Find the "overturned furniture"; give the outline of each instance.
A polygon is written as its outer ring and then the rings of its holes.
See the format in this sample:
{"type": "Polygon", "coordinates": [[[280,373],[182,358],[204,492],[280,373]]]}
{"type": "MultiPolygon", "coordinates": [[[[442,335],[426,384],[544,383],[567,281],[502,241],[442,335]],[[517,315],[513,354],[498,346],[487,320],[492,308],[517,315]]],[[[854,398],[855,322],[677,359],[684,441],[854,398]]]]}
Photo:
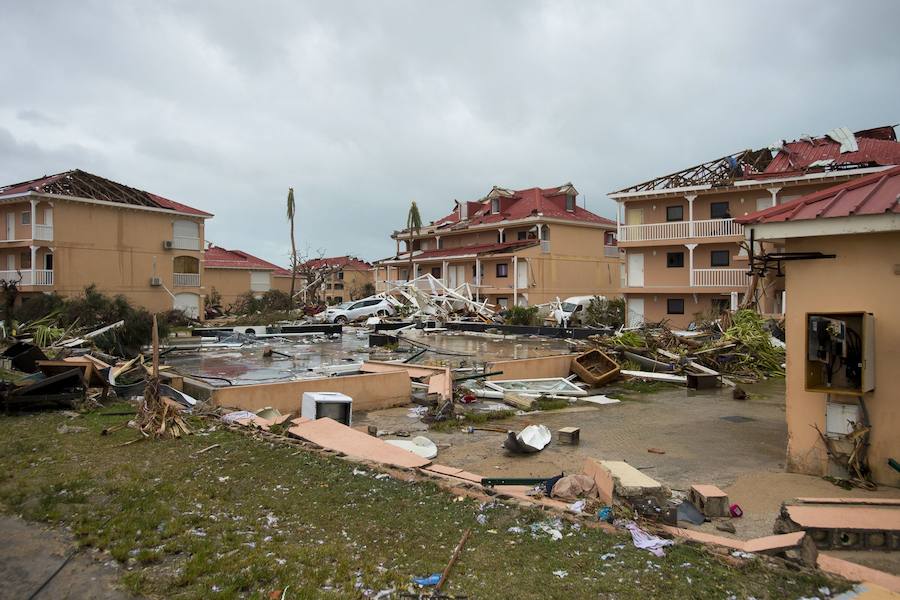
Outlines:
{"type": "Polygon", "coordinates": [[[577,375],[583,381],[593,387],[601,386],[617,378],[620,371],[620,366],[608,356],[599,350],[593,349],[578,356],[572,361],[571,368],[572,372],[577,375]]]}

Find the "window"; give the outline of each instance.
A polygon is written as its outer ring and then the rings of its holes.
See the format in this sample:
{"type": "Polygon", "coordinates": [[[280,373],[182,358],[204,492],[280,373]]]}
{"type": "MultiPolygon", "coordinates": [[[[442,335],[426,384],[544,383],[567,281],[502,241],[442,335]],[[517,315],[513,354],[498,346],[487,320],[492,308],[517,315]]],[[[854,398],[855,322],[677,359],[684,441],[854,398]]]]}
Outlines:
{"type": "Polygon", "coordinates": [[[250,271],[250,289],[254,292],[264,292],[269,291],[271,287],[270,282],[271,273],[268,271],[250,271]]]}
{"type": "Polygon", "coordinates": [[[432,267],[431,272],[431,274],[434,278],[439,279],[441,278],[441,267],[432,267]]]}
{"type": "Polygon", "coordinates": [[[54,267],[53,264],[53,254],[48,253],[44,255],[44,269],[52,271],[54,267]]]}
{"type": "Polygon", "coordinates": [[[667,301],[667,314],[684,314],[684,300],[679,298],[668,298],[667,301]]]}
{"type": "Polygon", "coordinates": [[[436,244],[437,249],[443,249],[444,245],[443,243],[443,239],[437,237],[436,244]]]}
{"type": "Polygon", "coordinates": [[[344,284],[342,283],[336,283],[333,285],[333,289],[336,290],[343,290],[344,288],[344,284]]]}
{"type": "Polygon", "coordinates": [[[710,219],[720,219],[731,218],[729,206],[729,202],[712,202],[710,205],[710,219]]]}
{"type": "Polygon", "coordinates": [[[496,214],[500,213],[500,199],[498,198],[494,198],[492,199],[491,200],[491,213],[496,214]]]}
{"type": "Polygon", "coordinates": [[[199,227],[198,222],[180,219],[173,222],[173,247],[179,249],[200,250],[200,242],[199,227]]]}
{"type": "Polygon", "coordinates": [[[339,280],[343,280],[344,278],[344,273],[343,271],[339,271],[337,274],[337,276],[339,280]]]}
{"type": "Polygon", "coordinates": [[[31,215],[30,211],[25,211],[21,213],[21,224],[24,225],[30,225],[31,223],[31,215]]]}
{"type": "Polygon", "coordinates": [[[199,261],[196,257],[186,256],[178,256],[174,258],[174,273],[199,274],[199,261]]]}
{"type": "Polygon", "coordinates": [[[718,267],[729,266],[730,262],[730,252],[727,250],[713,250],[710,254],[710,263],[712,267],[718,267]]]}
{"type": "Polygon", "coordinates": [[[666,218],[667,222],[684,221],[684,207],[680,205],[666,207],[666,218]]]}
{"type": "Polygon", "coordinates": [[[528,232],[526,231],[520,231],[518,232],[517,233],[517,240],[521,241],[527,239],[528,232]]]}
{"type": "Polygon", "coordinates": [[[508,277],[508,263],[497,263],[496,266],[496,278],[504,278],[508,277]]]}
{"type": "Polygon", "coordinates": [[[684,252],[667,252],[667,268],[684,268],[684,252]]]}
{"type": "Polygon", "coordinates": [[[408,277],[409,269],[400,269],[399,272],[399,278],[401,281],[405,281],[409,279],[408,277]]]}
{"type": "Polygon", "coordinates": [[[498,305],[500,309],[506,309],[508,306],[509,301],[507,297],[498,297],[497,300],[497,305],[498,305]]]}
{"type": "Polygon", "coordinates": [[[31,261],[31,256],[30,252],[22,252],[20,256],[19,264],[21,269],[31,269],[32,264],[31,261]]]}
{"type": "Polygon", "coordinates": [[[730,299],[713,298],[711,301],[711,308],[715,314],[722,314],[730,309],[730,299]]]}
{"type": "Polygon", "coordinates": [[[566,210],[569,212],[575,212],[575,203],[576,197],[569,193],[566,197],[566,210]]]}

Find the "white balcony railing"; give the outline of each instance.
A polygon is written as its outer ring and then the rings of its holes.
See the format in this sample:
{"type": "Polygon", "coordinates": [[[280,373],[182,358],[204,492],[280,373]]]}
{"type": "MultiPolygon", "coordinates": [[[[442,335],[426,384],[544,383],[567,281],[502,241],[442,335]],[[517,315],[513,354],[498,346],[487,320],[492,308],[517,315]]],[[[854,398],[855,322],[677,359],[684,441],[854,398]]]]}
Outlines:
{"type": "Polygon", "coordinates": [[[200,250],[200,239],[195,237],[175,236],[174,235],[172,247],[175,249],[196,250],[200,250]]]}
{"type": "Polygon", "coordinates": [[[32,227],[32,239],[36,240],[51,241],[53,240],[53,225],[33,224],[32,227]]]}
{"type": "Polygon", "coordinates": [[[612,246],[606,245],[608,246],[604,246],[604,257],[619,257],[620,253],[618,246],[612,246]]]}
{"type": "Polygon", "coordinates": [[[632,242],[697,238],[710,238],[743,235],[743,226],[730,219],[715,219],[692,221],[684,221],[634,225],[621,225],[619,242],[632,242]]]}
{"type": "Polygon", "coordinates": [[[175,286],[186,287],[200,287],[200,275],[196,273],[173,273],[173,281],[175,286]]]}
{"type": "Polygon", "coordinates": [[[708,269],[696,269],[692,271],[692,281],[691,285],[694,287],[737,287],[744,288],[748,285],[749,277],[746,269],[720,268],[712,268],[708,269]]]}
{"type": "Polygon", "coordinates": [[[7,281],[17,281],[19,286],[27,286],[31,285],[46,286],[52,286],[54,283],[54,270],[38,270],[24,269],[19,271],[13,270],[6,270],[0,271],[0,279],[7,281]]]}

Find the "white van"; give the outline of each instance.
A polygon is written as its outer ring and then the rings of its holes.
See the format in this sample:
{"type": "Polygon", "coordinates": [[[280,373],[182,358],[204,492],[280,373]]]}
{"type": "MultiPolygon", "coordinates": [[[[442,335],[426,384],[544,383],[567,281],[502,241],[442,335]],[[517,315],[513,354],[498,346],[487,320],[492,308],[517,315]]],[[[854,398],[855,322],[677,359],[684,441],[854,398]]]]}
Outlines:
{"type": "Polygon", "coordinates": [[[602,296],[574,296],[563,301],[560,308],[552,312],[551,317],[557,324],[566,326],[583,325],[583,316],[589,305],[592,299],[596,298],[602,301],[606,298],[602,296]]]}

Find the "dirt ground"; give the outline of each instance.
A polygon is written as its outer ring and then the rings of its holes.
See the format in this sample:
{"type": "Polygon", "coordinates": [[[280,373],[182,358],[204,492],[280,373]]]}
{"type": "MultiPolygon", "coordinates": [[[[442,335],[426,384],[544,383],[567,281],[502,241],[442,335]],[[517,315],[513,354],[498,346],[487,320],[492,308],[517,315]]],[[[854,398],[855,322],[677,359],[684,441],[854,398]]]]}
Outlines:
{"type": "Polygon", "coordinates": [[[94,552],[86,549],[76,553],[76,544],[58,531],[50,530],[14,517],[0,516],[0,582],[0,599],[22,599],[47,600],[84,598],[118,600],[127,600],[135,597],[118,588],[119,567],[111,560],[101,562],[94,557],[94,552]]]}
{"type": "MultiPolygon", "coordinates": [[[[632,399],[604,406],[579,406],[491,421],[489,425],[518,430],[529,424],[545,424],[554,434],[554,441],[538,455],[514,455],[501,448],[504,434],[491,432],[424,433],[440,447],[436,461],[487,476],[551,476],[564,472],[580,472],[586,457],[626,461],[672,489],[686,492],[693,483],[715,484],[729,494],[730,501],[738,503],[744,510],[744,518],[732,520],[738,538],[748,539],[772,534],[773,526],[783,500],[802,496],[835,497],[879,497],[900,498],[900,489],[881,487],[877,492],[847,491],[817,477],[784,472],[784,463],[787,434],[784,412],[784,384],[781,379],[745,386],[750,398],[745,401],[732,400],[730,389],[696,391],[669,389],[650,394],[628,394],[632,399]],[[556,440],[556,430],[570,425],[581,428],[579,446],[559,445],[556,440]],[[647,452],[651,448],[662,450],[665,454],[647,452]],[[723,417],[741,417],[736,423],[723,417]]],[[[409,408],[398,408],[355,416],[355,424],[376,424],[380,430],[426,432],[427,426],[409,415],[409,408]]],[[[831,554],[894,573],[900,572],[900,556],[866,552],[835,552],[831,554]]],[[[694,529],[729,537],[709,523],[694,529]]],[[[613,391],[606,392],[610,397],[625,397],[613,391]]]]}

